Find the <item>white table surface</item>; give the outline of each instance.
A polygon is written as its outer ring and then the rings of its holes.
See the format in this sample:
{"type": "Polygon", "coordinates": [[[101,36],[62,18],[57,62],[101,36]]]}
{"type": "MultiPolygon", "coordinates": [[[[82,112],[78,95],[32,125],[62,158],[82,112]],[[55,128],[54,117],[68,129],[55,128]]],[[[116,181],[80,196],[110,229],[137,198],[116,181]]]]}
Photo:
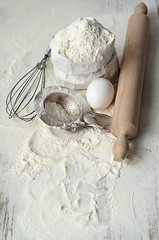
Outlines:
{"type": "MultiPolygon", "coordinates": [[[[159,112],[159,47],[158,43],[159,35],[159,28],[156,11],[154,7],[154,1],[146,0],[145,2],[150,8],[149,14],[151,21],[150,35],[144,85],[138,134],[131,147],[133,152],[141,157],[141,160],[137,162],[130,162],[129,165],[122,169],[120,177],[116,181],[116,186],[114,192],[115,199],[118,199],[118,206],[114,206],[113,211],[113,217],[111,231],[106,234],[106,239],[110,239],[135,240],[142,239],[146,240],[150,239],[159,240],[159,136],[158,132],[159,112]],[[145,230],[142,226],[142,222],[148,219],[150,223],[145,230]],[[140,234],[136,237],[135,233],[136,229],[140,230],[140,234]],[[143,201],[143,205],[137,205],[138,199],[141,204],[141,198],[143,201]],[[126,200],[121,202],[120,199],[124,195],[126,200]],[[120,208],[120,214],[115,211],[120,208]],[[136,223],[134,224],[133,218],[136,218],[136,223]],[[149,200],[145,203],[145,197],[149,200]],[[125,183],[123,187],[123,178],[125,183]],[[134,200],[136,204],[134,208],[134,200]]],[[[102,16],[106,14],[124,14],[130,16],[134,8],[139,1],[135,0],[130,1],[124,0],[115,0],[111,1],[105,0],[76,0],[66,1],[62,0],[46,1],[39,0],[35,1],[29,0],[24,0],[6,1],[0,0],[0,59],[1,86],[4,90],[0,96],[0,105],[1,115],[0,126],[1,142],[0,153],[1,161],[0,166],[3,172],[3,165],[5,165],[5,159],[17,158],[17,153],[25,143],[25,139],[28,138],[28,133],[29,125],[12,120],[8,120],[4,110],[5,98],[12,81],[7,82],[8,72],[14,59],[18,59],[18,55],[21,55],[21,46],[23,45],[30,53],[29,66],[38,61],[39,57],[43,55],[52,35],[78,17],[83,16],[93,16],[102,22],[102,16]],[[53,22],[54,29],[48,28],[50,21],[53,22]],[[31,47],[27,39],[32,41],[31,47]],[[35,13],[37,17],[32,20],[35,13]],[[16,134],[11,130],[16,129],[16,134]],[[34,28],[30,27],[34,23],[34,28]],[[17,35],[20,31],[20,36],[17,35]],[[17,138],[20,139],[18,143],[17,138]]],[[[8,201],[0,200],[0,239],[5,240],[14,239],[14,232],[13,223],[9,226],[9,216],[7,212],[8,201]]],[[[118,45],[117,51],[120,59],[121,57],[124,43],[118,45]]],[[[19,67],[17,64],[17,71],[26,59],[19,59],[19,67]]],[[[127,21],[121,26],[124,34],[126,31],[127,21]]],[[[0,186],[5,186],[2,176],[0,178],[0,186]]],[[[156,0],[157,4],[159,8],[159,0],[156,0]]],[[[2,194],[0,192],[0,199],[2,194]]]]}

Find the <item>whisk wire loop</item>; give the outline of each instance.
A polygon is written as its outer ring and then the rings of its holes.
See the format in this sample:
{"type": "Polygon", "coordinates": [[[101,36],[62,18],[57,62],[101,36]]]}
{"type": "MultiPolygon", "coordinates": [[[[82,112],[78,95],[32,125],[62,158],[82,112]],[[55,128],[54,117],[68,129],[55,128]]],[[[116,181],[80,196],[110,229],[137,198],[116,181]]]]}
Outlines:
{"type": "MultiPolygon", "coordinates": [[[[36,77],[34,81],[32,83],[32,79],[34,78],[30,79],[29,83],[31,83],[31,85],[25,94],[19,105],[17,107],[17,112],[15,113],[19,114],[22,110],[26,108],[33,98],[36,92],[36,91],[38,88],[40,82],[41,74],[43,73],[39,72],[38,72],[36,77]],[[38,80],[37,85],[34,92],[33,93],[33,94],[27,103],[18,111],[18,110],[25,100],[29,94],[33,86],[37,80],[38,76],[39,78],[39,82],[38,80]]],[[[21,92],[19,95],[19,98],[22,94],[21,92]]]]}
{"type": "Polygon", "coordinates": [[[8,113],[9,117],[10,118],[14,118],[12,117],[16,116],[20,119],[27,122],[31,121],[32,119],[36,117],[36,115],[33,104],[33,100],[37,92],[41,90],[45,87],[45,73],[47,60],[49,59],[51,52],[50,48],[46,53],[41,61],[37,63],[35,67],[34,67],[17,81],[17,82],[11,90],[8,95],[6,99],[6,112],[8,113]],[[27,112],[24,110],[28,107],[27,112]]]}

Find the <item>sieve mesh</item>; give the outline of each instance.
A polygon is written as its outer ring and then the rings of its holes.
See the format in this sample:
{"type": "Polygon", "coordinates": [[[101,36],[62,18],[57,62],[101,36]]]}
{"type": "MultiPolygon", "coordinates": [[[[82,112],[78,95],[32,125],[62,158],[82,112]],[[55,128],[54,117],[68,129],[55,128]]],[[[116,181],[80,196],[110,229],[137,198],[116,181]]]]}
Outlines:
{"type": "Polygon", "coordinates": [[[68,94],[57,92],[59,93],[53,93],[51,94],[45,99],[44,106],[46,113],[53,119],[58,122],[63,123],[70,123],[76,121],[79,117],[81,113],[80,107],[79,106],[75,100],[74,97],[68,94]]]}

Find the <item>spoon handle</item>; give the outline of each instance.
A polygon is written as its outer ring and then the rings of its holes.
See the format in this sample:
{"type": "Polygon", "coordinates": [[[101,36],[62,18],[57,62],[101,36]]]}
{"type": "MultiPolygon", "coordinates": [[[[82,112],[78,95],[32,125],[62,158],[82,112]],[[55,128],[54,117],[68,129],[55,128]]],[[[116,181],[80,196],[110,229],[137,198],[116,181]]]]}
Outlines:
{"type": "Polygon", "coordinates": [[[87,113],[83,116],[83,119],[86,125],[84,126],[89,127],[89,126],[94,127],[99,127],[104,129],[108,131],[110,131],[111,121],[112,123],[112,117],[109,116],[104,114],[96,113],[92,112],[90,113],[91,112],[87,113]]]}
{"type": "Polygon", "coordinates": [[[117,93],[114,110],[111,128],[111,132],[117,139],[113,147],[113,153],[116,160],[120,161],[126,157],[129,149],[128,140],[136,136],[137,132],[139,115],[140,106],[143,82],[144,72],[146,61],[146,57],[148,41],[149,23],[149,19],[147,15],[147,6],[143,3],[139,3],[136,7],[133,15],[129,19],[124,49],[119,78],[117,93]]]}

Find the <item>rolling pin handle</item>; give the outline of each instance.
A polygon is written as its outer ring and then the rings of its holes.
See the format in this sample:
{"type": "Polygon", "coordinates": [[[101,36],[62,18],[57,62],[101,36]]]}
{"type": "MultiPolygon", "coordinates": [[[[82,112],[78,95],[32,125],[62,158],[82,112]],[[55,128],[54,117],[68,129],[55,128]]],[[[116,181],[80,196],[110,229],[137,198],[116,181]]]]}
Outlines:
{"type": "Polygon", "coordinates": [[[115,160],[120,162],[126,158],[128,154],[129,150],[129,145],[128,140],[126,136],[126,135],[121,134],[121,136],[120,134],[113,146],[113,153],[115,160]]]}
{"type": "Polygon", "coordinates": [[[140,3],[139,3],[136,7],[134,11],[135,14],[139,14],[137,13],[142,14],[146,14],[147,16],[148,11],[147,6],[142,2],[140,3]]]}

